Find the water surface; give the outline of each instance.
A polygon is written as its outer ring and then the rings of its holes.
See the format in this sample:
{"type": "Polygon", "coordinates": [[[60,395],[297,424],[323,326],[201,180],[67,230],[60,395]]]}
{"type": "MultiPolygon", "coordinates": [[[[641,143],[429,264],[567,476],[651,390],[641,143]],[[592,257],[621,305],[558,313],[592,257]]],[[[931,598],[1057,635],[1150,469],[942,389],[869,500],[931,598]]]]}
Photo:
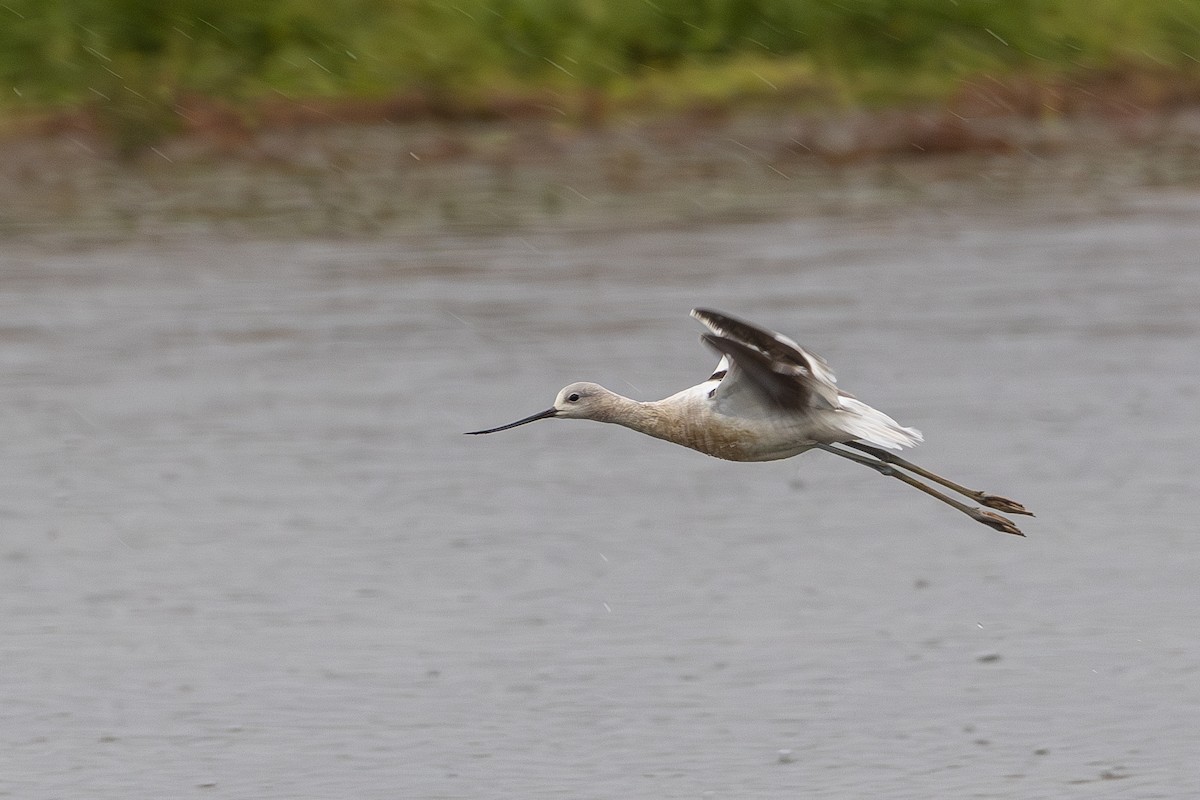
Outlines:
{"type": "Polygon", "coordinates": [[[1199,793],[1200,665],[1195,446],[1200,429],[1200,193],[1142,189],[1102,205],[1060,197],[986,198],[935,211],[920,204],[746,224],[302,241],[226,240],[201,234],[80,248],[15,243],[0,253],[0,404],[5,446],[0,554],[0,794],[15,797],[346,797],[367,798],[1188,797],[1199,793]],[[693,305],[713,306],[785,331],[829,359],[845,388],[927,435],[913,460],[1033,508],[1025,540],[993,532],[897,483],[820,453],[766,465],[727,464],[610,426],[552,421],[478,439],[460,434],[545,409],[562,384],[585,378],[645,400],[702,380],[714,364],[686,313],[693,305]]]}

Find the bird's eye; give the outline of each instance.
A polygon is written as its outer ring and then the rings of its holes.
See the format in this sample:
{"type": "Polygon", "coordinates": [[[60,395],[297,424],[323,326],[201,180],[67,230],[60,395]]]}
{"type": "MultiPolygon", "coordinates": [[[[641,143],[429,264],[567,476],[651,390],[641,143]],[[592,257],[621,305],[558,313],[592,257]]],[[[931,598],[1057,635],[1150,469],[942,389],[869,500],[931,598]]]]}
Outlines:
{"type": "Polygon", "coordinates": [[[572,393],[567,398],[569,402],[576,402],[580,399],[580,395],[577,393],[572,393]]]}

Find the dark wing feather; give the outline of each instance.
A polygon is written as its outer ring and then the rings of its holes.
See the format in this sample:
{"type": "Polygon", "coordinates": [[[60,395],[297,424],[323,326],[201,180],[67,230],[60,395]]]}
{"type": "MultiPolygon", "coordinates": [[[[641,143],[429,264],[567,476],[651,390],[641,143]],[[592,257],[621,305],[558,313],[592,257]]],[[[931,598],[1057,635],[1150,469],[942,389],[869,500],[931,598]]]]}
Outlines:
{"type": "Polygon", "coordinates": [[[777,338],[774,333],[716,311],[700,308],[692,310],[692,316],[707,326],[716,334],[739,341],[782,363],[789,363],[808,368],[808,363],[804,353],[777,338]]]}
{"type": "Polygon", "coordinates": [[[822,358],[806,351],[790,339],[721,313],[706,309],[694,309],[691,315],[711,329],[713,334],[701,334],[704,341],[726,356],[745,372],[746,376],[775,404],[789,408],[805,408],[809,407],[838,408],[838,391],[834,384],[835,378],[822,358]]]}
{"type": "Polygon", "coordinates": [[[806,408],[810,406],[813,393],[805,380],[807,373],[800,374],[800,367],[784,365],[773,361],[760,351],[736,340],[703,332],[701,339],[734,362],[767,397],[773,404],[786,408],[806,408]]]}

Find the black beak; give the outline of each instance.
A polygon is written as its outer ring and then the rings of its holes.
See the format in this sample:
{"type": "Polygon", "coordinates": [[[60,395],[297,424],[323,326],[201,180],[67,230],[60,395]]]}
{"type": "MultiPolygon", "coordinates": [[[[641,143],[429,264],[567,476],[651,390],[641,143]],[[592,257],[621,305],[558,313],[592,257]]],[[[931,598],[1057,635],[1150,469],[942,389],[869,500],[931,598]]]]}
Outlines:
{"type": "Polygon", "coordinates": [[[488,434],[505,430],[543,419],[552,418],[558,414],[557,408],[551,408],[544,411],[505,425],[491,429],[468,432],[465,435],[471,435],[488,434]]]}

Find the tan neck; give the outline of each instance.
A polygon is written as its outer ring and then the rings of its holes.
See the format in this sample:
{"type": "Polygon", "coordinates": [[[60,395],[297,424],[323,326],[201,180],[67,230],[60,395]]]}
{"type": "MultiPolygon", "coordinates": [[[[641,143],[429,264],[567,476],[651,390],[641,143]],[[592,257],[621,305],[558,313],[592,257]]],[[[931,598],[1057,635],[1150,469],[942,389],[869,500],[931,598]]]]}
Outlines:
{"type": "Polygon", "coordinates": [[[611,392],[602,412],[593,418],[599,421],[614,423],[653,437],[675,442],[680,442],[676,425],[671,424],[672,417],[661,406],[661,401],[653,402],[640,402],[611,392]]]}

